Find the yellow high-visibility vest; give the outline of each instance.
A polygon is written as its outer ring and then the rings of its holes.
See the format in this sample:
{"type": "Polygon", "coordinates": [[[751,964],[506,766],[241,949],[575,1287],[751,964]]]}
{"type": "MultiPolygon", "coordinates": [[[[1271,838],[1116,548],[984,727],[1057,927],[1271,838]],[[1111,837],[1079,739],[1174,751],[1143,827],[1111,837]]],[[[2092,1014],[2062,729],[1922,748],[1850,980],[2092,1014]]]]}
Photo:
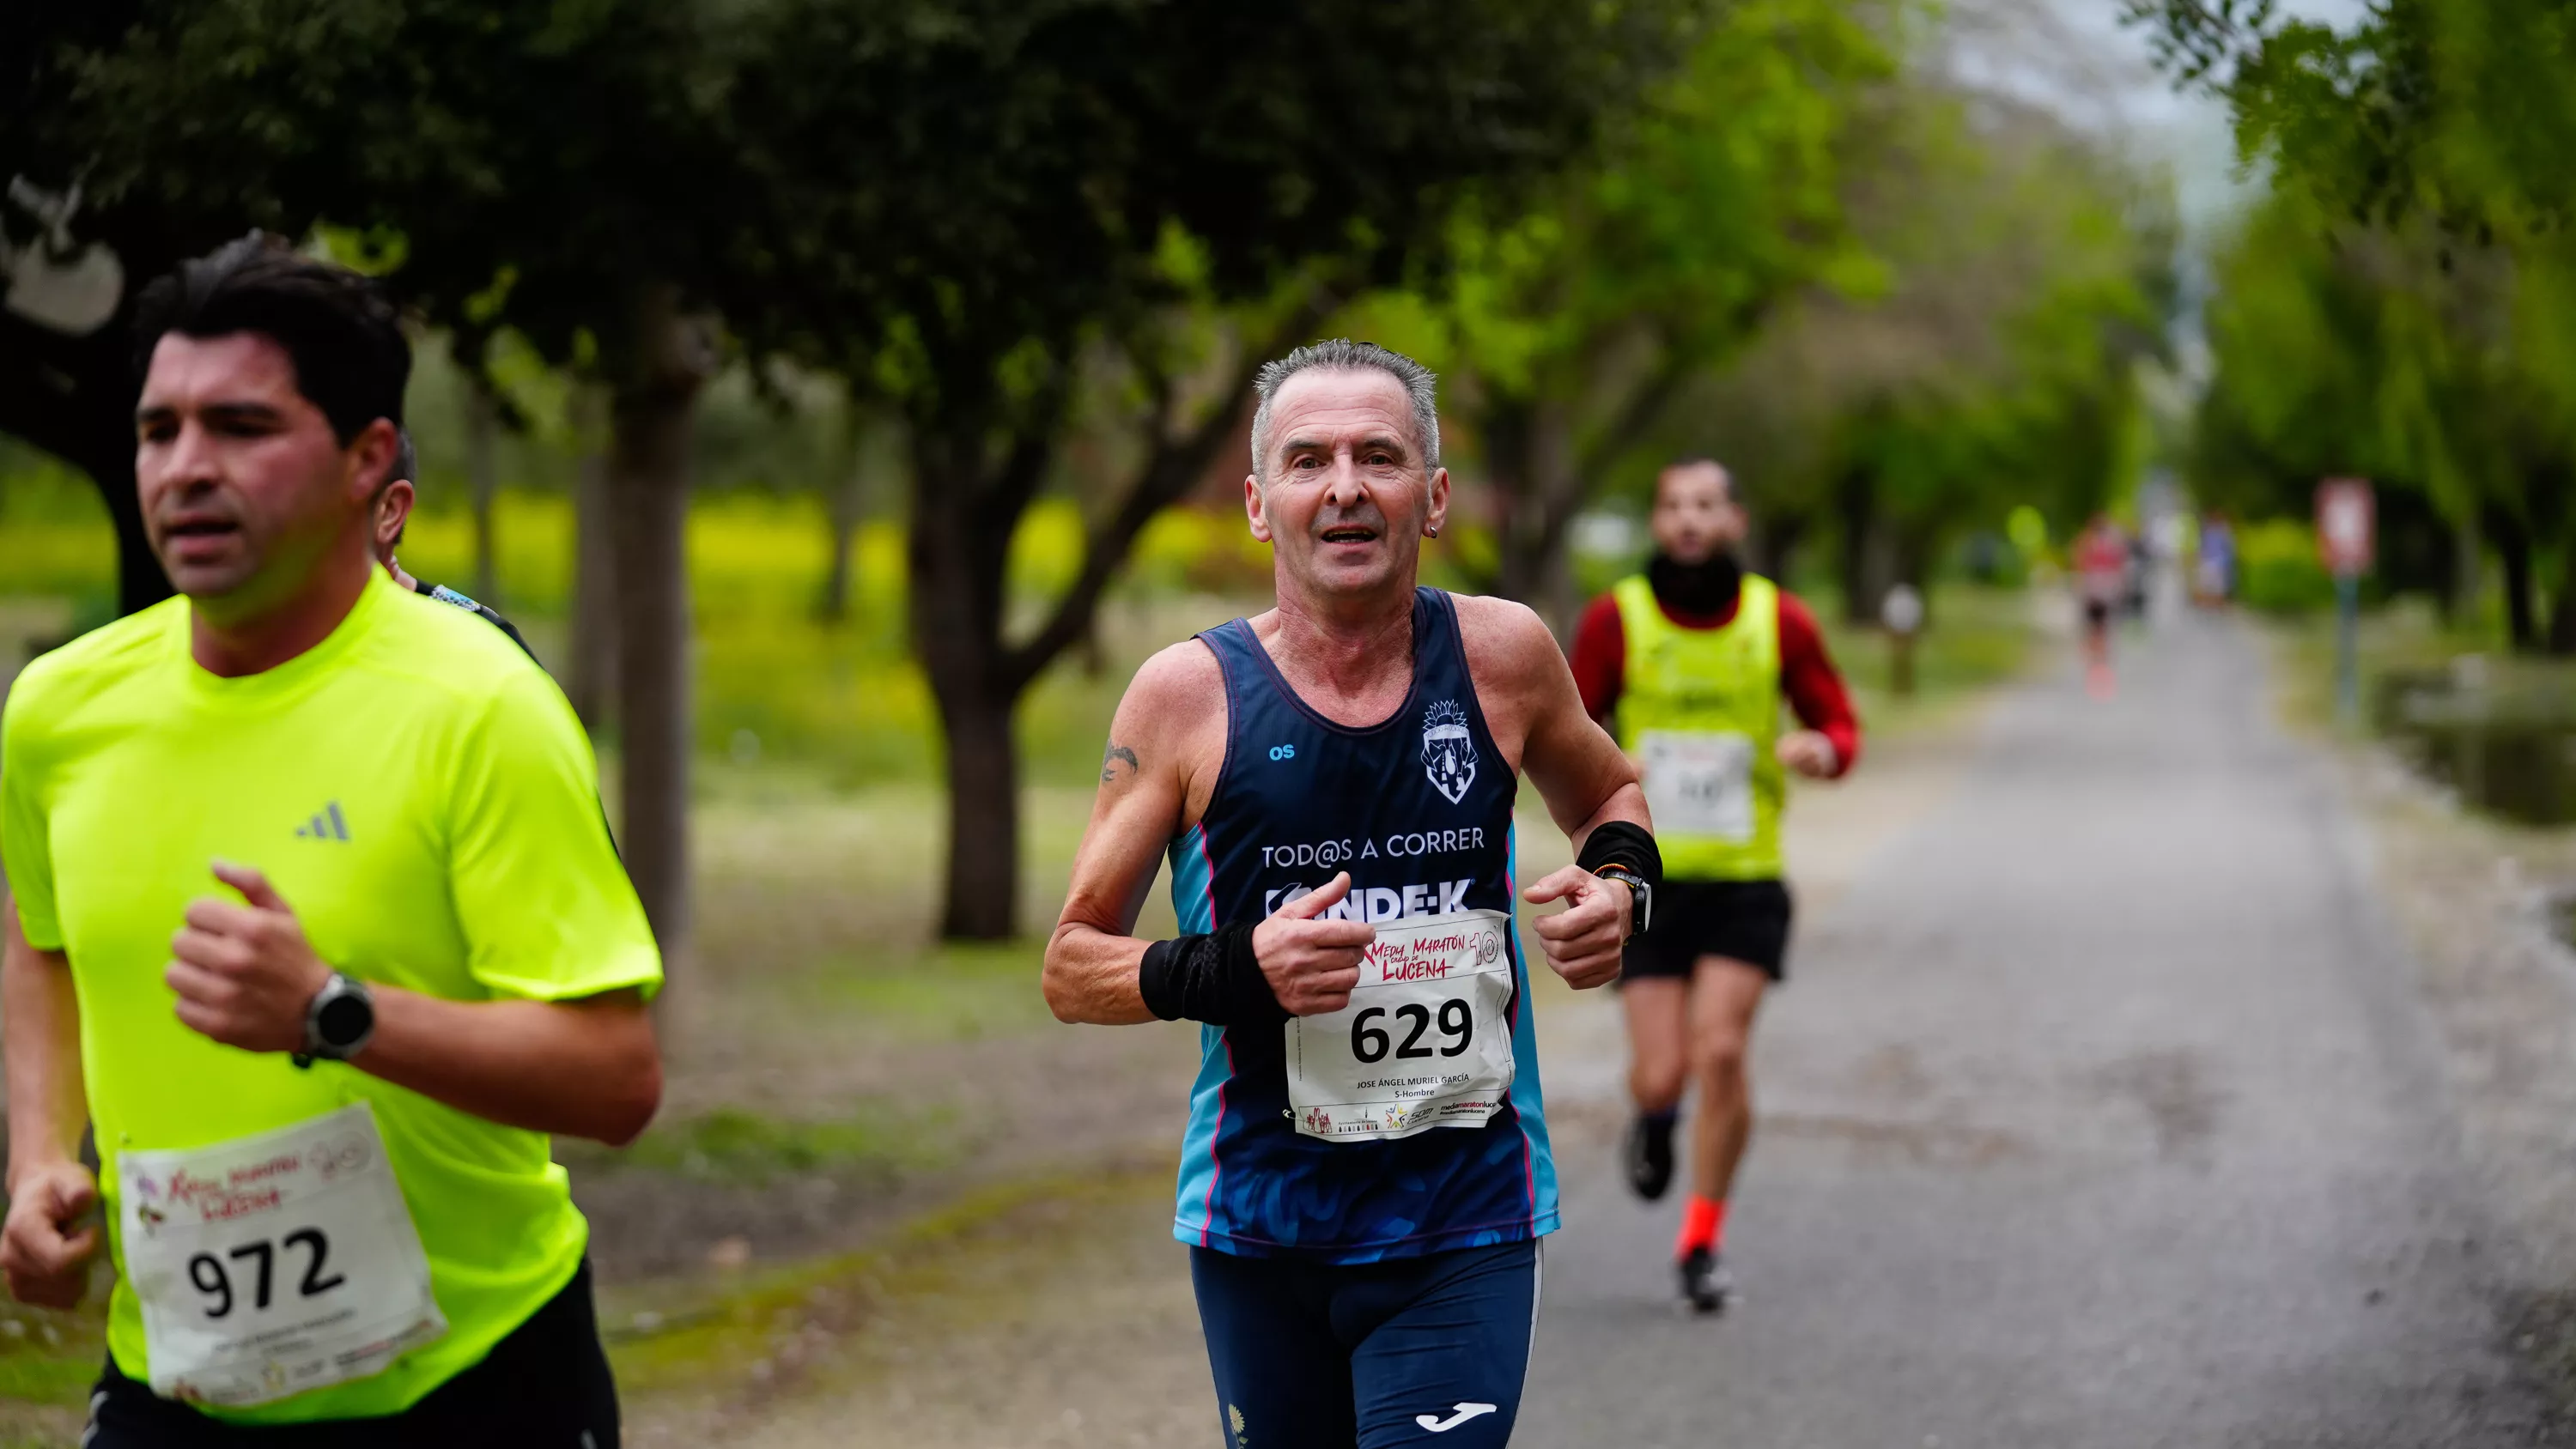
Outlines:
{"type": "Polygon", "coordinates": [[[1786,774],[1774,751],[1780,728],[1779,590],[1771,580],[1747,573],[1734,619],[1718,629],[1683,628],[1666,617],[1643,575],[1623,579],[1613,589],[1624,636],[1623,684],[1615,713],[1618,742],[1643,766],[1648,802],[1668,879],[1734,881],[1778,878],[1784,871],[1779,828],[1786,774]]]}

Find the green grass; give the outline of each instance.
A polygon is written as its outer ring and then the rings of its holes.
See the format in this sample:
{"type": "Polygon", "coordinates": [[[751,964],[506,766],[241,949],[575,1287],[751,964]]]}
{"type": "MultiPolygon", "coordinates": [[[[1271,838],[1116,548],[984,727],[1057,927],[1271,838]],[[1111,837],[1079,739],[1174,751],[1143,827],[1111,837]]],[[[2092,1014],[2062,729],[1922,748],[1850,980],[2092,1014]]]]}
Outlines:
{"type": "Polygon", "coordinates": [[[663,1171],[695,1181],[734,1186],[762,1186],[790,1176],[855,1173],[885,1176],[940,1165],[945,1156],[933,1127],[937,1116],[887,1102],[843,1120],[816,1122],[784,1120],[729,1106],[674,1123],[659,1124],[624,1152],[622,1162],[634,1168],[663,1171]]]}
{"type": "Polygon", "coordinates": [[[719,1289],[675,1295],[669,1292],[609,1293],[602,1307],[610,1355],[621,1389],[640,1397],[739,1382],[750,1365],[775,1351],[780,1338],[815,1320],[844,1332],[884,1303],[957,1300],[961,1264],[969,1255],[1023,1250],[1029,1241],[1072,1216],[1109,1207],[1128,1212],[1141,1192],[1160,1195],[1169,1169],[1037,1179],[986,1189],[913,1219],[872,1249],[745,1273],[719,1289]]]}
{"type": "Polygon", "coordinates": [[[2011,679],[2026,665],[2037,636],[2032,624],[2032,597],[2024,591],[1951,583],[1934,589],[1929,625],[1915,643],[1915,693],[1901,698],[1893,693],[1891,643],[1883,629],[1843,622],[1839,600],[1829,596],[1809,600],[1824,626],[1828,649],[1848,684],[1866,736],[1875,731],[1904,728],[2011,679]]]}
{"type": "Polygon", "coordinates": [[[944,945],[917,952],[837,954],[814,963],[814,985],[803,997],[853,1014],[875,1030],[914,1040],[971,1041],[1054,1024],[1034,986],[1031,948],[1023,942],[998,945],[944,945]]]}
{"type": "MultiPolygon", "coordinates": [[[[83,1405],[104,1361],[104,1323],[108,1284],[104,1273],[96,1276],[91,1294],[80,1308],[66,1313],[32,1309],[12,1303],[0,1303],[0,1407],[77,1408],[83,1405]]],[[[10,1444],[12,1432],[26,1432],[0,1408],[0,1447],[10,1444]]],[[[26,1442],[55,1442],[32,1438],[26,1442]]]]}

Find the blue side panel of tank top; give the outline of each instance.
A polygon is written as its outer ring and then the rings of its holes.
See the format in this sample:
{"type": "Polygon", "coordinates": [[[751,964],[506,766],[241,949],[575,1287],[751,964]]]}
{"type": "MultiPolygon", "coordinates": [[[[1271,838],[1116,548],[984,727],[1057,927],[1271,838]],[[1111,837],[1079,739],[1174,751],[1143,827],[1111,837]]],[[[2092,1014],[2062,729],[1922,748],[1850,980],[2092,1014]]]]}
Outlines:
{"type": "MultiPolygon", "coordinates": [[[[1267,916],[1279,900],[1350,869],[1356,889],[1344,908],[1377,920],[1465,907],[1509,912],[1514,908],[1511,809],[1518,781],[1504,770],[1474,695],[1451,601],[1427,588],[1416,597],[1414,690],[1394,717],[1364,730],[1333,724],[1297,700],[1243,620],[1200,636],[1224,669],[1229,723],[1228,754],[1205,822],[1171,842],[1174,902],[1184,932],[1267,916]]],[[[1288,1118],[1281,1033],[1274,1027],[1235,1032],[1205,1027],[1176,1194],[1175,1237],[1247,1256],[1285,1254],[1347,1264],[1526,1239],[1557,1228],[1557,1181],[1543,1115],[1525,955],[1511,934],[1517,994],[1511,1012],[1517,1071],[1507,1109],[1479,1128],[1445,1128],[1390,1142],[1326,1143],[1298,1136],[1288,1118]]]]}
{"type": "MultiPolygon", "coordinates": [[[[1516,1073],[1510,1095],[1527,1143],[1531,1214],[1536,1234],[1555,1232],[1560,1222],[1559,1182],[1545,1113],[1533,1014],[1529,1009],[1525,967],[1521,1010],[1517,1012],[1513,1030],[1516,1073]]],[[[1518,901],[1516,826],[1510,842],[1511,873],[1508,878],[1512,899],[1518,901]]],[[[1527,962],[1515,927],[1513,933],[1515,958],[1527,962]]]]}
{"type": "MultiPolygon", "coordinates": [[[[1224,1119],[1226,1087],[1231,1074],[1224,1030],[1203,1024],[1200,1028],[1202,1060],[1190,1094],[1190,1114],[1184,1140],[1177,1193],[1178,1219],[1190,1217],[1189,1205],[1198,1203],[1196,1242],[1204,1246],[1207,1211],[1217,1173],[1215,1141],[1224,1119]]],[[[1206,934],[1215,930],[1210,877],[1204,830],[1195,826],[1170,844],[1173,907],[1183,934],[1206,934]]]]}

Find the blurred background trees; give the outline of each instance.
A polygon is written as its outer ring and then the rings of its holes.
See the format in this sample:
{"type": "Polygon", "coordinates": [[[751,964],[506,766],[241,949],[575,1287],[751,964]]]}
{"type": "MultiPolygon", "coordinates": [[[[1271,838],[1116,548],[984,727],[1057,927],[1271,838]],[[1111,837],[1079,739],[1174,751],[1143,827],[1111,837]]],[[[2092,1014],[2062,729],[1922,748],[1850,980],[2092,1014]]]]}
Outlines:
{"type": "MultiPolygon", "coordinates": [[[[1461,521],[1428,560],[1436,581],[1523,597],[1555,620],[1639,552],[1635,520],[1656,467],[1681,453],[1724,458],[1760,516],[1762,564],[1866,617],[1892,582],[1930,583],[2034,509],[2056,537],[2131,490],[2163,446],[2140,379],[2171,364],[2178,242],[2167,180],[2105,137],[1962,75],[1936,13],[1903,0],[1524,0],[1432,9],[1340,1],[1279,11],[1143,0],[617,0],[540,8],[440,0],[109,0],[0,17],[0,228],[11,285],[0,321],[0,508],[64,510],[58,478],[86,476],[117,544],[117,609],[162,595],[132,511],[124,311],[140,281],[255,225],[300,238],[385,277],[422,324],[413,412],[427,499],[417,553],[519,612],[615,766],[620,841],[663,941],[686,962],[696,764],[801,756],[838,781],[935,773],[947,825],[932,925],[949,938],[1001,938],[1023,928],[1027,755],[1049,780],[1088,768],[1050,681],[1104,664],[1103,610],[1184,595],[1256,609],[1268,566],[1238,517],[1251,369],[1300,340],[1349,331],[1418,353],[1442,371],[1461,521]]],[[[2245,478],[2310,464],[2263,421],[2304,414],[2295,398],[2231,400],[2245,478]]],[[[106,578],[16,523],[0,573],[106,578]]],[[[2483,540],[2544,527],[2526,494],[2499,493],[2483,540]]]]}
{"type": "Polygon", "coordinates": [[[2368,475],[2381,484],[2382,588],[2438,597],[2459,629],[2475,634],[2490,607],[2504,642],[2516,650],[2576,655],[2576,234],[2568,226],[2576,185],[2564,160],[2575,140],[2576,9],[2560,0],[2385,0],[2342,29],[2241,0],[2144,0],[2131,8],[2181,80],[2211,87],[2231,105],[2243,159],[2269,173],[2266,194],[2219,257],[2210,325],[2213,371],[2193,438],[2193,471],[2213,500],[2253,514],[2299,512],[2321,473],[2368,475]]]}

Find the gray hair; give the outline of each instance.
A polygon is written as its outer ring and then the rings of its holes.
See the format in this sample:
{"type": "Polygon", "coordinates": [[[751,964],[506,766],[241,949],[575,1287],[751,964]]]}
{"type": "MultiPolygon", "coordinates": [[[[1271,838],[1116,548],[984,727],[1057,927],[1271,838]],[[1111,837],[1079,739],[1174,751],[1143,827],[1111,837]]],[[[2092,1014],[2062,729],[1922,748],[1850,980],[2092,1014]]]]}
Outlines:
{"type": "Polygon", "coordinates": [[[1255,388],[1259,401],[1250,431],[1253,474],[1266,480],[1266,453],[1270,438],[1274,398],[1290,378],[1309,369],[1381,371],[1397,380],[1408,396],[1418,448],[1426,473],[1439,467],[1440,439],[1436,403],[1436,376],[1418,361],[1374,343],[1337,338],[1298,347],[1285,357],[1265,364],[1256,375],[1255,388]]]}

